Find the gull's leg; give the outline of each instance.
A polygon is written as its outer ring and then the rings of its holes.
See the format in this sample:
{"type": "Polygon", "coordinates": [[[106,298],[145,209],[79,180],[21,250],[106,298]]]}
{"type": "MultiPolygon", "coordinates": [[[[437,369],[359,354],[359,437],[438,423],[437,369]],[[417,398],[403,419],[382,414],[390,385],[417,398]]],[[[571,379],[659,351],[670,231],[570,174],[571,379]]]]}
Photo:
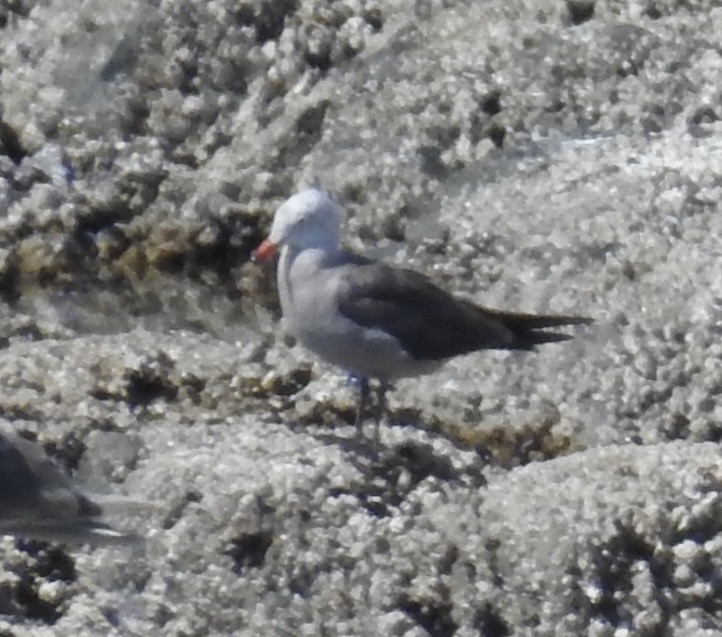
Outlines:
{"type": "Polygon", "coordinates": [[[350,381],[359,386],[359,399],[356,416],[355,423],[358,438],[363,439],[363,420],[365,407],[370,393],[370,386],[367,378],[353,375],[350,375],[350,381]]]}
{"type": "Polygon", "coordinates": [[[380,425],[386,411],[386,394],[390,387],[389,383],[385,381],[379,381],[379,387],[377,393],[377,401],[378,401],[375,419],[374,444],[377,451],[380,449],[380,425]]]}

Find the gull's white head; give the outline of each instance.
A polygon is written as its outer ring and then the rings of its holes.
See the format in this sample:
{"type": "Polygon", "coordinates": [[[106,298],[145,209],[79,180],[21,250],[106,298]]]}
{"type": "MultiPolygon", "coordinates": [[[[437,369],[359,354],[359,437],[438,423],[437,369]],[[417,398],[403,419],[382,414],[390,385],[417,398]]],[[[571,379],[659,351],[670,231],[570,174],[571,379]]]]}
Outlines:
{"type": "Polygon", "coordinates": [[[286,200],[276,211],[269,236],[256,251],[257,260],[267,260],[281,247],[285,245],[298,249],[311,248],[336,248],[340,241],[341,211],[338,205],[325,191],[315,188],[300,192],[286,200]]]}

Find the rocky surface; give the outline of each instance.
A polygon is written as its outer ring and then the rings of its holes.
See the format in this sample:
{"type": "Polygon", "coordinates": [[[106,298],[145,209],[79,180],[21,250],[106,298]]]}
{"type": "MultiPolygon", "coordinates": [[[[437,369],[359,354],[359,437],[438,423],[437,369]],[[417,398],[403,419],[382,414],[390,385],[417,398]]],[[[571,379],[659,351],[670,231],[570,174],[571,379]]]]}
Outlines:
{"type": "Polygon", "coordinates": [[[717,446],[722,435],[722,300],[720,195],[722,191],[722,10],[710,1],[603,2],[515,0],[511,2],[321,0],[101,1],[21,0],[0,5],[0,412],[4,425],[36,439],[84,489],[124,493],[159,505],[131,523],[146,537],[146,547],[75,547],[7,537],[0,548],[0,633],[10,635],[381,635],[450,637],[524,635],[715,635],[722,632],[722,460],[717,446]],[[455,360],[434,376],[397,383],[379,457],[353,435],[354,394],[342,377],[287,341],[280,332],[272,271],[248,262],[281,200],[317,180],[334,193],[347,211],[349,243],[356,249],[424,271],[444,285],[489,306],[593,315],[597,323],[572,341],[528,355],[480,354],[455,360]]]}

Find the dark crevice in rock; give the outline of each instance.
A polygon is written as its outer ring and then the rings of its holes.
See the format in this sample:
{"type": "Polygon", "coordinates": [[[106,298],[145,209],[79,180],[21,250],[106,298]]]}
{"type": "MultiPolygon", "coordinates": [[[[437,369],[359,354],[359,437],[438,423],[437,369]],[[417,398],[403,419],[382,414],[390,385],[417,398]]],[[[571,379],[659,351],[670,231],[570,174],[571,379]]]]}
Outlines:
{"type": "Polygon", "coordinates": [[[311,151],[321,138],[326,112],[330,104],[329,100],[324,100],[306,109],[297,119],[293,133],[288,136],[288,141],[279,149],[276,157],[268,169],[273,172],[284,169],[288,166],[298,165],[301,159],[311,151]]]}
{"type": "Polygon", "coordinates": [[[187,491],[181,499],[172,506],[162,522],[162,527],[164,530],[168,530],[174,527],[176,523],[180,520],[185,510],[190,503],[198,502],[202,502],[202,494],[195,491],[187,491]]]}
{"type": "Polygon", "coordinates": [[[508,637],[511,633],[510,627],[503,619],[499,611],[490,604],[487,603],[483,608],[477,610],[474,616],[473,625],[481,637],[508,637]]]}
{"type": "Polygon", "coordinates": [[[16,547],[30,556],[31,560],[28,570],[20,574],[20,580],[14,588],[15,603],[27,619],[38,620],[51,625],[58,621],[62,615],[62,601],[54,603],[40,598],[40,586],[46,581],[55,581],[72,582],[78,579],[73,559],[61,548],[50,545],[45,542],[17,540],[16,547]]]}
{"type": "Polygon", "coordinates": [[[433,448],[429,445],[407,441],[390,450],[384,452],[381,458],[375,458],[375,453],[372,448],[367,449],[355,448],[355,453],[370,456],[374,460],[369,464],[359,461],[358,468],[367,476],[366,480],[353,485],[349,488],[331,489],[331,496],[350,495],[356,497],[360,505],[369,513],[375,517],[382,518],[390,516],[393,512],[424,479],[431,478],[447,482],[458,482],[463,478],[447,459],[434,453],[433,448]]]}
{"type": "Polygon", "coordinates": [[[492,116],[498,113],[502,110],[501,103],[501,92],[498,90],[494,90],[482,98],[479,104],[482,111],[487,115],[492,116]]]}
{"type": "Polygon", "coordinates": [[[130,371],[127,375],[126,391],[127,395],[127,402],[133,406],[145,406],[156,400],[163,399],[170,402],[174,401],[177,397],[178,393],[178,388],[166,377],[155,372],[151,367],[144,366],[140,369],[130,371]]]}
{"type": "Polygon", "coordinates": [[[262,2],[243,2],[236,12],[235,19],[239,25],[253,27],[256,34],[256,43],[262,44],[268,41],[277,39],[284,30],[286,18],[298,10],[298,0],[267,0],[262,2]]]}
{"type": "Polygon", "coordinates": [[[233,559],[234,563],[233,571],[237,574],[241,574],[247,569],[260,567],[264,564],[266,554],[273,541],[273,535],[268,531],[259,531],[257,532],[244,534],[230,541],[231,546],[224,552],[233,559]]]}
{"type": "Polygon", "coordinates": [[[11,304],[17,301],[21,295],[20,289],[21,285],[21,275],[19,262],[19,258],[15,252],[9,252],[4,260],[0,260],[0,298],[6,303],[11,304]]]}
{"type": "Polygon", "coordinates": [[[594,15],[595,5],[594,0],[567,0],[567,4],[568,18],[571,24],[575,25],[579,25],[592,19],[594,15]]]}
{"type": "Polygon", "coordinates": [[[502,126],[498,124],[493,124],[489,126],[487,133],[488,138],[492,141],[497,148],[502,148],[503,146],[506,135],[506,129],[502,126]]]}
{"type": "Polygon", "coordinates": [[[28,154],[27,150],[23,147],[18,134],[13,127],[4,121],[0,119],[0,153],[7,155],[12,160],[14,164],[19,165],[28,154]]]}
{"type": "Polygon", "coordinates": [[[44,446],[44,450],[49,456],[58,460],[68,472],[74,471],[78,468],[81,459],[87,448],[84,442],[80,439],[76,433],[70,431],[60,442],[54,442],[44,446]]]}
{"type": "Polygon", "coordinates": [[[384,22],[384,16],[379,8],[370,8],[363,10],[361,16],[376,34],[382,30],[384,22]]]}
{"type": "Polygon", "coordinates": [[[399,600],[397,608],[406,614],[432,637],[453,637],[459,627],[453,620],[451,615],[452,609],[452,605],[448,602],[435,603],[427,602],[422,602],[409,597],[404,596],[399,600]]]}

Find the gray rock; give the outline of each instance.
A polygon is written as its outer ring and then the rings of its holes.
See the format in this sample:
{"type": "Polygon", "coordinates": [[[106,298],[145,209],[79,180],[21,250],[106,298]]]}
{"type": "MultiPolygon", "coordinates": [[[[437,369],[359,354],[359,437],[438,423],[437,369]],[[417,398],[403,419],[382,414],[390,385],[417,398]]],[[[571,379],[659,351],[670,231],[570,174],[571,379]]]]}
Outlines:
{"type": "Polygon", "coordinates": [[[720,116],[719,10],[700,2],[607,3],[335,1],[86,2],[82,4],[11,2],[0,13],[0,410],[9,425],[55,450],[84,490],[116,492],[161,504],[143,517],[144,553],[4,541],[0,612],[19,634],[456,635],[698,635],[720,633],[719,440],[721,436],[720,116]],[[283,338],[272,274],[248,263],[280,200],[317,180],[336,194],[347,212],[347,237],[355,248],[424,271],[440,283],[485,305],[522,310],[591,313],[597,324],[574,340],[532,355],[489,354],[456,360],[434,376],[401,382],[390,396],[391,422],[381,429],[385,452],[376,460],[351,431],[353,397],[337,370],[327,369],[283,338]],[[8,593],[30,581],[24,603],[8,593]]]}

